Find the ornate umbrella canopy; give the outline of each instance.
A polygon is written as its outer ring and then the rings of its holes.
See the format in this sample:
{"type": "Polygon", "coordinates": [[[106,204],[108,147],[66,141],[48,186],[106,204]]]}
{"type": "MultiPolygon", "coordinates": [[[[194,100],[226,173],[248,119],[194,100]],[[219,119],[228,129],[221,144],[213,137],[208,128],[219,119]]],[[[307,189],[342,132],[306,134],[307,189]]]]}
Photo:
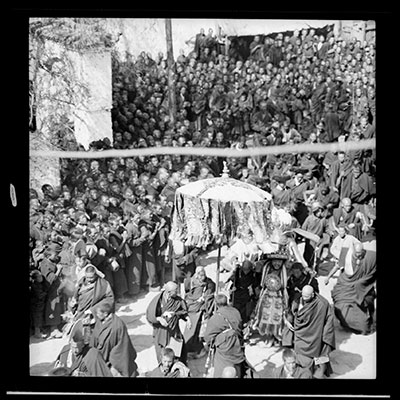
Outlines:
{"type": "Polygon", "coordinates": [[[233,238],[238,237],[249,243],[261,243],[267,240],[272,230],[270,215],[270,211],[272,204],[272,195],[250,184],[224,176],[220,178],[205,179],[190,183],[176,190],[174,208],[172,216],[171,239],[183,241],[188,246],[205,247],[222,234],[225,242],[230,243],[233,238]]]}

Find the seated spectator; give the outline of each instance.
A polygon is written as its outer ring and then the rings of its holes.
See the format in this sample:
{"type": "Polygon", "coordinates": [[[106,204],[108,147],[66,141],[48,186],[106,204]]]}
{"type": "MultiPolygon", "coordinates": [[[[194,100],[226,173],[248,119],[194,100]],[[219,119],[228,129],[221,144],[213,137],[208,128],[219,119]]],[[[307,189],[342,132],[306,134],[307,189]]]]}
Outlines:
{"type": "Polygon", "coordinates": [[[282,353],[283,365],[274,369],[273,374],[273,378],[280,379],[312,379],[312,375],[309,369],[301,367],[296,361],[296,354],[293,349],[285,348],[282,353]]]}
{"type": "Polygon", "coordinates": [[[161,355],[161,361],[157,368],[150,372],[147,376],[151,377],[164,378],[180,378],[191,377],[190,369],[183,363],[176,358],[173,349],[167,347],[162,350],[161,355]]]}

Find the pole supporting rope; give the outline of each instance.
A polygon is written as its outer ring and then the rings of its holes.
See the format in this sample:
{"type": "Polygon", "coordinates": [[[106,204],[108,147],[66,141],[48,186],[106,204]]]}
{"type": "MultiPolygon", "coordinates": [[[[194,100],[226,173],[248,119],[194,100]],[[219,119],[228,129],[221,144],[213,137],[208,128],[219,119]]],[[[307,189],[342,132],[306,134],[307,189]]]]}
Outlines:
{"type": "Polygon", "coordinates": [[[343,151],[351,151],[367,149],[374,149],[376,146],[375,138],[357,141],[312,144],[308,143],[302,143],[290,145],[283,145],[260,147],[255,147],[243,149],[229,148],[189,147],[154,147],[118,150],[116,149],[96,151],[67,151],[33,150],[30,151],[30,157],[59,158],[94,159],[107,158],[122,158],[157,155],[186,155],[197,156],[226,157],[243,158],[276,154],[299,153],[319,153],[343,151]]]}

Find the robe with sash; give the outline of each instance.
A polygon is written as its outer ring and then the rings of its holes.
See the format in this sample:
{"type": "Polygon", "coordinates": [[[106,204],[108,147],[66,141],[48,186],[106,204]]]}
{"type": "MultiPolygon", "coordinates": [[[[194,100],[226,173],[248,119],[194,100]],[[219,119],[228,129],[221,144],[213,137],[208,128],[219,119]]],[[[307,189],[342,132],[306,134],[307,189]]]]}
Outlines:
{"type": "MultiPolygon", "coordinates": [[[[156,295],[150,303],[146,312],[146,317],[148,321],[153,327],[153,336],[156,350],[157,360],[161,363],[161,350],[169,345],[171,337],[173,337],[178,340],[183,340],[183,336],[180,330],[179,323],[179,319],[185,319],[186,321],[188,311],[186,302],[178,296],[172,297],[167,300],[163,298],[164,290],[162,292],[156,295]],[[165,311],[173,311],[174,315],[168,320],[168,325],[164,328],[156,318],[161,316],[165,311]]],[[[183,345],[183,359],[185,356],[185,345],[183,345]]]]}
{"type": "MultiPolygon", "coordinates": [[[[314,298],[305,304],[301,297],[298,302],[294,302],[292,308],[294,315],[294,350],[296,351],[298,363],[305,368],[312,368],[315,360],[321,357],[327,357],[335,348],[334,314],[331,306],[327,300],[319,294],[315,293],[314,298]]],[[[329,366],[329,358],[327,362],[329,366]]]]}
{"type": "Polygon", "coordinates": [[[76,309],[76,313],[74,319],[77,320],[84,316],[85,311],[91,310],[94,315],[94,308],[99,305],[103,303],[107,302],[114,306],[114,295],[112,291],[111,287],[107,280],[103,278],[98,277],[95,282],[88,284],[86,283],[86,279],[84,276],[78,283],[74,296],[76,300],[76,304],[74,308],[76,309]]]}
{"type": "Polygon", "coordinates": [[[242,322],[239,311],[235,308],[231,306],[226,306],[220,308],[210,319],[207,326],[204,338],[206,342],[209,346],[215,346],[214,361],[214,378],[221,377],[223,372],[224,368],[230,366],[235,368],[237,372],[237,376],[242,377],[242,365],[246,360],[242,343],[242,322]]]}
{"type": "Polygon", "coordinates": [[[209,318],[213,311],[214,301],[215,283],[209,278],[207,278],[203,281],[198,280],[194,275],[191,279],[186,281],[187,291],[185,297],[188,309],[188,315],[191,321],[191,328],[186,327],[185,331],[183,333],[188,352],[197,352],[204,348],[199,338],[204,336],[204,332],[201,332],[201,328],[205,326],[209,318]],[[197,301],[202,297],[204,301],[197,301]]]}

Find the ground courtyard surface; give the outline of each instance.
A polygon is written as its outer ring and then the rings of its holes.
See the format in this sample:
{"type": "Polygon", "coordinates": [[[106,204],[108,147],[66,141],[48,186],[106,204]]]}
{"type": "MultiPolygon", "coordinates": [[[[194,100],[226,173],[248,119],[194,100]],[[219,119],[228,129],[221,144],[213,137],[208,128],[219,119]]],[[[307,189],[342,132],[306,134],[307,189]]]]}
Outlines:
{"type": "MultiPolygon", "coordinates": [[[[367,336],[357,335],[343,330],[335,319],[336,348],[331,355],[331,362],[333,370],[332,379],[376,379],[376,333],[367,336]]],[[[128,304],[118,305],[116,314],[126,323],[131,340],[137,352],[137,362],[139,375],[145,377],[148,372],[156,368],[157,363],[152,334],[152,328],[146,319],[146,310],[148,305],[157,293],[150,292],[142,295],[128,304]]],[[[245,349],[247,359],[257,372],[259,378],[269,378],[274,367],[280,366],[282,362],[282,348],[267,348],[263,339],[254,333],[245,349]]],[[[30,375],[46,375],[53,366],[55,360],[60,350],[67,342],[67,338],[43,340],[31,338],[30,343],[30,375]]],[[[217,251],[212,251],[200,258],[198,264],[204,265],[208,276],[215,281],[217,251]]],[[[188,364],[193,377],[202,377],[211,375],[213,370],[205,371],[205,357],[198,359],[189,359],[188,364]]],[[[324,277],[318,277],[320,293],[332,303],[330,293],[336,281],[334,276],[327,286],[323,283],[324,277]]],[[[227,279],[227,273],[221,273],[220,282],[227,279]]]]}

